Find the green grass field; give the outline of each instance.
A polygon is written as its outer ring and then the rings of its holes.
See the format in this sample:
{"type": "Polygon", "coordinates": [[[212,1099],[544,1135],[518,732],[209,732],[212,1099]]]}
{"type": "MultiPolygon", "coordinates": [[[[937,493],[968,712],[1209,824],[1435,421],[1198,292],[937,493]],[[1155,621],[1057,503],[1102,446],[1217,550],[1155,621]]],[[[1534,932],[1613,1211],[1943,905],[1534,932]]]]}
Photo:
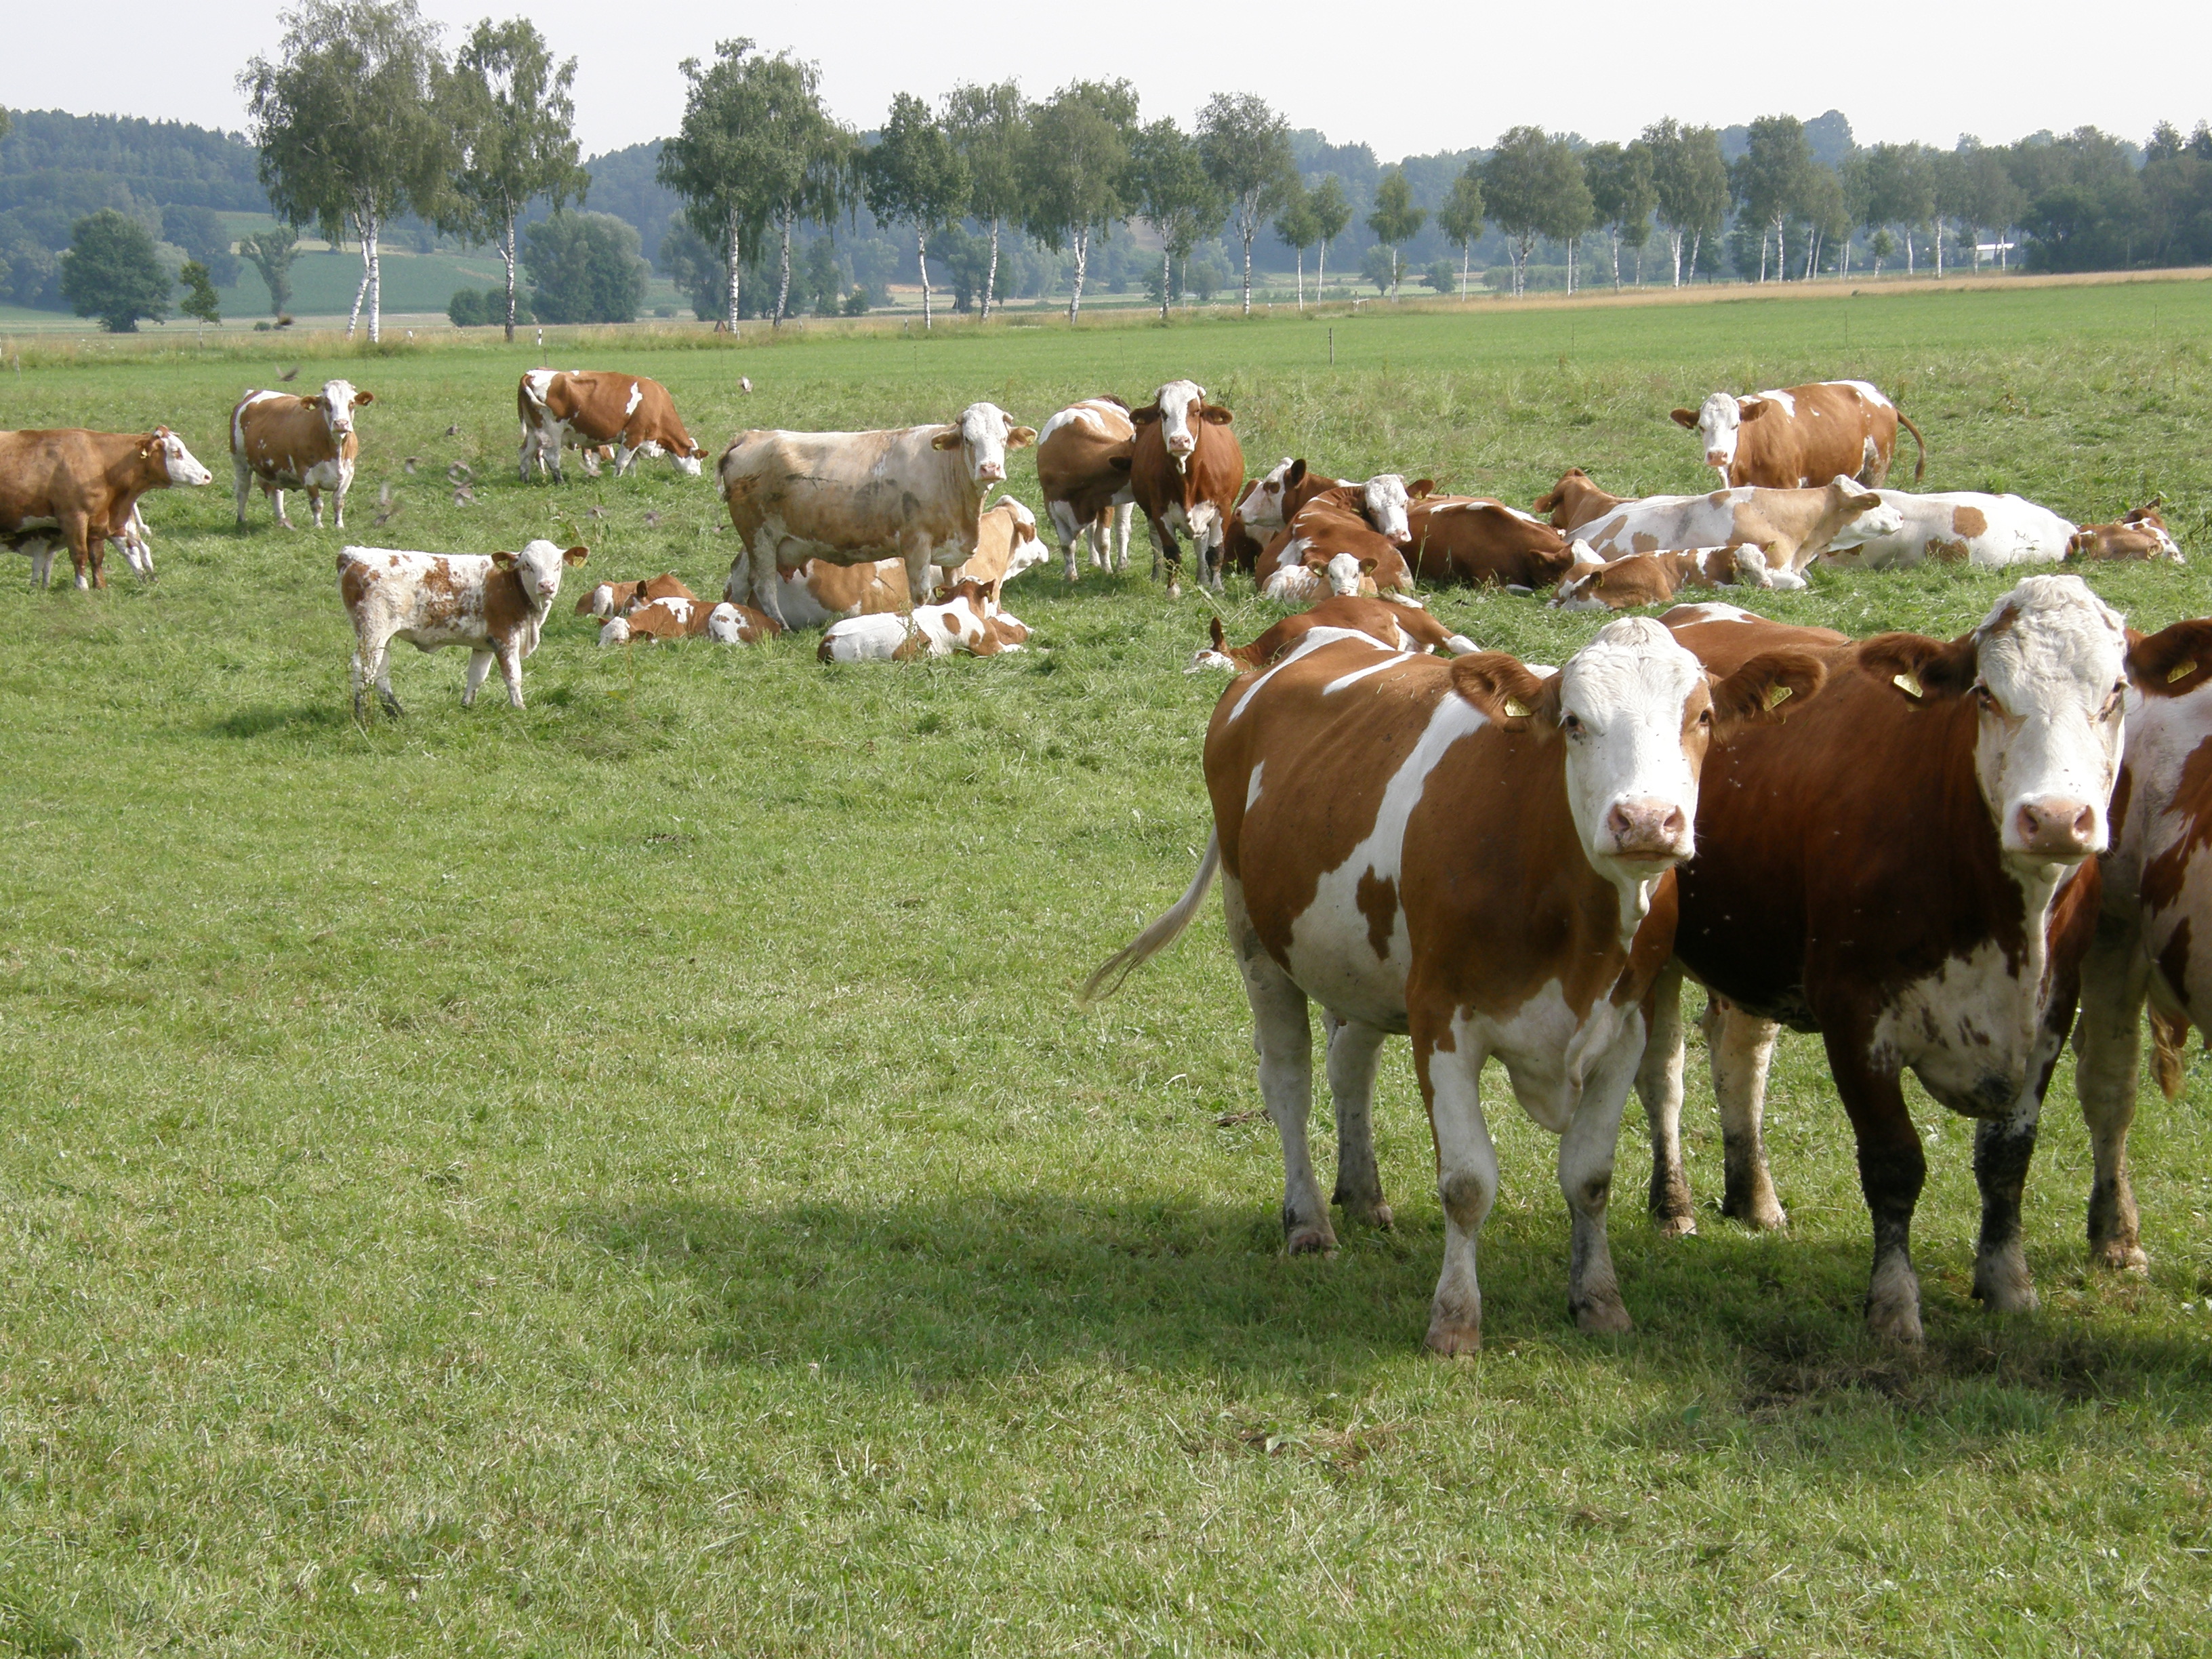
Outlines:
{"type": "MultiPolygon", "coordinates": [[[[1492,1085],[1504,1188],[1484,1237],[1486,1351],[1450,1364],[1419,1353],[1442,1237],[1425,1126],[1401,1044],[1382,1067],[1377,1143],[1399,1225],[1321,1262],[1279,1255],[1280,1168],[1216,909],[1099,1012],[1076,1012],[1073,987],[1184,885],[1207,831],[1198,746],[1219,681],[1182,675],[1207,611],[1143,580],[1025,575],[1007,594],[1042,649],[979,662],[826,671],[811,639],[602,653],[565,596],[526,678],[530,708],[458,708],[463,654],[394,659],[404,723],[353,724],[331,556],[342,542],[484,551],[542,532],[592,546],[583,578],[673,570],[717,592],[731,552],[711,487],[649,463],[638,478],[520,487],[512,386],[535,356],[479,343],[305,361],[300,387],[340,372],[374,392],[349,532],[231,528],[226,410],[312,342],[245,348],[0,349],[0,425],[175,426],[220,481],[148,500],[161,582],[40,593],[0,571],[0,1651],[201,1654],[2191,1654],[2212,1628],[2212,1125],[2203,1060],[2171,1109],[2150,1089],[2135,1141],[2149,1278],[2090,1272],[2082,1241],[2088,1154],[2063,1066],[2030,1183],[2026,1229],[2042,1311],[1997,1320],[1972,1304],[1970,1129],[1915,1092],[1932,1167],[1917,1232],[1930,1341],[1901,1354],[1862,1334],[1868,1234],[1846,1128],[1814,1040],[1785,1036],[1768,1124],[1789,1234],[1757,1237],[1718,1218],[1719,1140],[1701,1077],[1686,1115],[1702,1233],[1662,1243],[1641,1215],[1641,1115],[1631,1106],[1612,1237],[1635,1334],[1583,1339],[1565,1316],[1566,1225],[1546,1137],[1492,1085]],[[473,505],[441,482],[456,460],[475,470],[473,505]]],[[[2164,491],[2192,567],[2093,574],[2139,628],[2212,611],[2212,288],[2163,283],[1970,295],[1076,330],[1036,325],[687,350],[611,335],[552,355],[655,374],[713,449],[741,425],[854,427],[939,419],[984,396],[1036,422],[1072,397],[1193,374],[1230,405],[1254,466],[1296,453],[1347,475],[1389,467],[1526,501],[1573,463],[1618,489],[1698,489],[1709,475],[1664,411],[1707,392],[1850,373],[1896,390],[1930,440],[1928,487],[2012,489],[2087,519],[2164,491]]],[[[1854,630],[1966,628],[2009,582],[1936,569],[1838,576],[1761,608],[1854,630]]],[[[1434,608],[1483,642],[1556,661],[1592,629],[1522,599],[1442,592],[1434,608]]],[[[1245,586],[1224,606],[1239,639],[1269,617],[1245,586]]]]}

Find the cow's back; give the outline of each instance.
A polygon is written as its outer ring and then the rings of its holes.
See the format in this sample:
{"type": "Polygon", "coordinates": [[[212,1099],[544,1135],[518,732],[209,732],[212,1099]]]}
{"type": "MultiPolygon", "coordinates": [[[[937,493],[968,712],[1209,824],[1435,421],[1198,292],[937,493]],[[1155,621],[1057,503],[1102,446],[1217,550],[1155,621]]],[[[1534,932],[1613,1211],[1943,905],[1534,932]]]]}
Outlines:
{"type": "MultiPolygon", "coordinates": [[[[1729,477],[1730,485],[1801,489],[1824,483],[1834,477],[1871,477],[1886,471],[1896,441],[1897,419],[1895,407],[1876,392],[1869,396],[1853,382],[1820,382],[1787,388],[1783,393],[1790,413],[1742,422],[1729,477]]],[[[1760,399],[1771,402],[1774,394],[1761,393],[1760,399]]]]}
{"type": "Polygon", "coordinates": [[[902,535],[911,526],[947,535],[956,527],[963,501],[971,505],[965,529],[971,540],[980,489],[963,490],[960,455],[931,447],[942,426],[852,433],[811,433],[760,429],[738,434],[722,458],[718,477],[734,522],[747,532],[763,522],[776,521],[790,537],[830,547],[878,547],[895,554],[902,535]]]}

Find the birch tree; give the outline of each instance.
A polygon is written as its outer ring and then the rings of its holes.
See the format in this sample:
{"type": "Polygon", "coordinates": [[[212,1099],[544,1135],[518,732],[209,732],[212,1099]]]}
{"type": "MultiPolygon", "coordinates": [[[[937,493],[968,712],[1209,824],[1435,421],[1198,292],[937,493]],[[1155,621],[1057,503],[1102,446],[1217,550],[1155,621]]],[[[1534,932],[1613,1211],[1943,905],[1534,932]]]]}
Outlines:
{"type": "Polygon", "coordinates": [[[1230,206],[1230,216],[1243,246],[1243,313],[1249,316],[1251,308],[1252,246],[1255,237],[1296,179],[1286,121],[1257,95],[1216,94],[1208,101],[1197,119],[1197,142],[1205,168],[1230,206]]]}
{"type": "Polygon", "coordinates": [[[1197,241],[1219,228],[1227,208],[1194,143],[1169,117],[1141,127],[1132,141],[1131,195],[1134,209],[1153,227],[1162,241],[1161,316],[1167,322],[1173,293],[1173,261],[1187,258],[1197,241]]]}
{"type": "Polygon", "coordinates": [[[1393,167],[1384,173],[1376,188],[1375,206],[1365,222],[1381,243],[1389,249],[1391,260],[1390,300],[1396,302],[1402,265],[1397,250],[1418,234],[1427,217],[1427,212],[1413,205],[1410,185],[1401,167],[1393,167]]]}
{"type": "Polygon", "coordinates": [[[1072,323],[1079,317],[1091,237],[1127,216],[1128,136],[1137,116],[1138,97],[1127,81],[1108,83],[1078,82],[1061,88],[1049,102],[1031,110],[1029,128],[1024,219],[1030,234],[1054,251],[1072,250],[1074,262],[1068,317],[1072,323]]]}
{"type": "Polygon", "coordinates": [[[761,250],[769,218],[769,206],[759,188],[759,179],[774,167],[769,106],[757,66],[769,61],[754,55],[754,42],[743,37],[719,42],[712,65],[689,58],[679,65],[688,82],[686,106],[678,135],[664,142],[656,168],[657,181],[685,200],[685,221],[724,263],[726,284],[725,325],[732,337],[738,332],[743,269],[761,250]]]}
{"type": "Polygon", "coordinates": [[[1703,236],[1718,234],[1729,205],[1729,176],[1713,128],[1683,126],[1670,117],[1645,128],[1640,141],[1651,154],[1656,218],[1668,241],[1675,288],[1682,285],[1684,240],[1690,244],[1690,267],[1693,276],[1703,236]]]}
{"type": "Polygon", "coordinates": [[[1471,161],[1454,184],[1447,200],[1437,213],[1437,224],[1446,235],[1462,248],[1460,297],[1463,301],[1468,296],[1473,242],[1481,235],[1486,221],[1486,204],[1481,187],[1480,162],[1471,161]]]}
{"type": "Polygon", "coordinates": [[[1312,216],[1317,253],[1316,299],[1320,299],[1325,282],[1326,249],[1349,226],[1352,210],[1344,194],[1340,179],[1330,173],[1309,193],[1308,201],[1312,216]]]}
{"type": "Polygon", "coordinates": [[[1024,165],[1023,148],[1029,130],[1018,84],[1011,81],[988,86],[968,84],[955,88],[945,100],[943,124],[969,172],[969,214],[988,225],[988,263],[981,301],[981,319],[988,319],[994,297],[1002,224],[1019,221],[1022,213],[1024,165]]]}
{"type": "Polygon", "coordinates": [[[1297,303],[1301,312],[1304,307],[1303,258],[1305,247],[1316,240],[1318,231],[1311,198],[1303,182],[1293,174],[1271,225],[1279,239],[1295,252],[1297,265],[1297,303]]]}
{"type": "Polygon", "coordinates": [[[908,223],[915,233],[921,281],[925,330],[932,328],[933,318],[927,246],[932,234],[961,218],[969,189],[967,169],[947,133],[935,120],[926,101],[902,92],[895,95],[878,143],[862,156],[863,188],[869,210],[880,222],[908,223]]]}

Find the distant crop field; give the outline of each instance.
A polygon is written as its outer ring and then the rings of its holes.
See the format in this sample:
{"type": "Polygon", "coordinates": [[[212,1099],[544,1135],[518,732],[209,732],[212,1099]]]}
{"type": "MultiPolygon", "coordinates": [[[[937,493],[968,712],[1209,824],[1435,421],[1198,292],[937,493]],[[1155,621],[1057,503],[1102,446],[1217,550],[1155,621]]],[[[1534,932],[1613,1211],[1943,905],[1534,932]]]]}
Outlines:
{"type": "MultiPolygon", "coordinates": [[[[709,479],[516,481],[514,383],[539,355],[480,339],[338,356],[288,338],[195,349],[173,329],[167,345],[0,343],[0,426],[175,427],[218,483],[147,498],[160,582],[40,593],[0,567],[0,1644],[30,1653],[1433,1654],[2179,1654],[2200,1651],[2212,1613],[2212,1074],[2200,1055],[2171,1108],[2148,1085],[2133,1144],[2149,1277],[2091,1271],[2082,1240],[2089,1161],[2066,1061],[2051,1093],[2025,1215],[2040,1312],[1996,1319],[1972,1302],[1971,1132],[1909,1085],[1931,1166],[1915,1231],[1929,1343],[1903,1354],[1863,1334],[1868,1230],[1846,1126],[1814,1038],[1784,1036],[1767,1121],[1788,1233],[1756,1237],[1718,1216],[1720,1146],[1694,1031],[1686,1127],[1700,1233],[1663,1242],[1642,1215],[1642,1115],[1629,1108],[1611,1235],[1634,1334],[1585,1339],[1569,1321],[1555,1149],[1489,1074],[1504,1187],[1482,1238],[1486,1350],[1460,1364],[1419,1353],[1442,1244],[1427,1130],[1401,1044],[1386,1051],[1376,1123],[1395,1231],[1346,1230],[1333,1260],[1281,1256],[1279,1152],[1254,1084],[1249,1017],[1214,909],[1110,1004],[1079,1013],[1073,988],[1185,885],[1208,829],[1198,750],[1219,680],[1183,675],[1209,605],[1132,577],[1024,575],[1006,600],[1036,631],[1026,656],[825,670],[813,639],[602,652],[570,609],[584,582],[670,569],[717,593],[732,551],[709,479]],[[354,724],[332,557],[343,543],[484,552],[542,534],[590,545],[524,676],[530,708],[458,707],[465,655],[394,651],[404,723],[354,724]],[[298,391],[340,373],[374,393],[347,532],[233,527],[225,421],[233,399],[296,365],[298,391]]],[[[2012,489],[2087,520],[2164,493],[2189,568],[2100,568],[2090,581],[2142,629],[2212,611],[2212,286],[2194,283],[1658,307],[1000,328],[727,343],[554,332],[547,361],[655,375],[711,451],[749,425],[856,428],[941,419],[981,397],[1036,424],[1072,398],[1193,376],[1230,406],[1253,469],[1293,453],[1349,476],[1389,468],[1524,503],[1573,464],[1618,490],[1701,489],[1711,477],[1665,411],[1708,392],[1856,374],[1894,392],[1929,437],[1928,488],[2012,489]]],[[[1760,610],[1850,630],[1963,631],[2012,584],[2000,574],[1826,573],[1760,610]]],[[[1595,627],[1511,596],[1443,590],[1431,606],[1482,643],[1557,662],[1595,627]]],[[[1241,641],[1275,614],[1234,581],[1221,609],[1241,641]]]]}

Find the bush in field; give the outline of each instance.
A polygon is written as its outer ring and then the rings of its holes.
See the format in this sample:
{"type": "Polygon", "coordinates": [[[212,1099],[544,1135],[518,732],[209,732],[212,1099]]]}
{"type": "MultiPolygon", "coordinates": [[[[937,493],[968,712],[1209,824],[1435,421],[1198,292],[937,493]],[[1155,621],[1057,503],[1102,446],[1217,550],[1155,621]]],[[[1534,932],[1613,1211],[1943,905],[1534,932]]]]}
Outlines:
{"type": "Polygon", "coordinates": [[[561,212],[528,227],[523,263],[531,282],[534,309],[544,321],[557,323],[625,323],[634,320],[644,303],[650,271],[640,253],[641,240],[636,228],[610,214],[561,212]]]}
{"type": "MultiPolygon", "coordinates": [[[[495,286],[480,291],[473,289],[457,289],[447,307],[449,319],[456,327],[505,326],[507,298],[503,287],[495,286]]],[[[521,325],[535,322],[528,289],[517,289],[515,323],[521,325]]]]}
{"type": "Polygon", "coordinates": [[[140,319],[161,320],[167,316],[172,280],[161,264],[152,236],[137,221],[113,210],[105,210],[78,221],[73,230],[70,249],[63,257],[62,289],[78,316],[98,318],[105,329],[113,332],[136,332],[140,319]]]}
{"type": "Polygon", "coordinates": [[[449,301],[447,313],[450,321],[457,327],[481,326],[486,320],[483,310],[483,295],[474,289],[462,289],[455,291],[449,301]]]}
{"type": "Polygon", "coordinates": [[[1422,280],[1426,285],[1440,295],[1449,295],[1455,291],[1459,276],[1449,260],[1440,259],[1431,263],[1424,274],[1422,280]]]}

